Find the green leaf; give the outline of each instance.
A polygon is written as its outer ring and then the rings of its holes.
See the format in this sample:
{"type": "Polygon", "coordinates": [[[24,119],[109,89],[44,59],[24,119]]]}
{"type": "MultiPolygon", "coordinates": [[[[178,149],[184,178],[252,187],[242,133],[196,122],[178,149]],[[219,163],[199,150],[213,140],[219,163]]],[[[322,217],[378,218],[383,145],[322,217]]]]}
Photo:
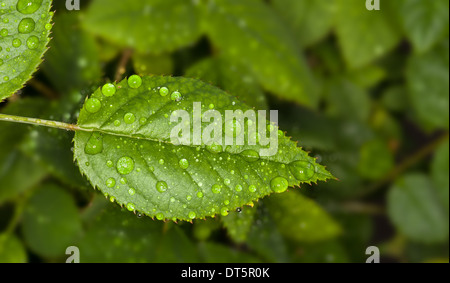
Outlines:
{"type": "Polygon", "coordinates": [[[132,59],[133,57],[133,64],[134,68],[139,75],[169,75],[173,73],[174,67],[174,63],[171,56],[167,54],[156,55],[150,54],[144,54],[134,53],[132,59]]]}
{"type": "Polygon", "coordinates": [[[333,238],[339,235],[341,232],[339,225],[314,201],[305,197],[297,192],[293,191],[291,192],[272,196],[265,202],[273,219],[281,233],[286,237],[293,240],[303,242],[316,242],[333,238]]]}
{"type": "Polygon", "coordinates": [[[27,256],[25,248],[22,243],[15,235],[8,234],[2,233],[4,234],[0,234],[0,263],[27,263],[27,256]]]}
{"type": "Polygon", "coordinates": [[[434,156],[431,167],[431,171],[432,179],[437,190],[439,198],[445,206],[448,215],[449,209],[449,149],[449,141],[447,140],[435,151],[434,156]]]}
{"type": "Polygon", "coordinates": [[[337,6],[336,17],[336,31],[341,51],[349,68],[356,69],[364,66],[383,56],[393,49],[398,43],[400,39],[399,35],[388,20],[389,15],[383,11],[370,11],[366,9],[365,3],[359,0],[339,0],[335,2],[337,6]]]}
{"type": "Polygon", "coordinates": [[[78,91],[88,86],[93,83],[97,83],[101,76],[99,51],[94,38],[92,35],[81,29],[81,25],[78,14],[69,12],[64,13],[58,13],[54,20],[55,23],[52,34],[53,39],[50,43],[50,48],[45,56],[45,60],[42,65],[43,70],[53,85],[62,93],[67,93],[74,90],[78,91]]]}
{"type": "Polygon", "coordinates": [[[29,79],[41,62],[44,53],[49,39],[48,35],[52,26],[50,23],[53,13],[49,12],[51,4],[51,0],[3,0],[0,9],[0,14],[2,21],[0,28],[0,101],[12,95],[24,85],[29,79]]]}
{"type": "Polygon", "coordinates": [[[232,212],[227,216],[222,216],[221,219],[224,226],[227,230],[228,234],[232,240],[238,243],[242,243],[246,241],[251,228],[253,224],[255,218],[256,208],[246,207],[238,208],[238,211],[232,212]]]}
{"type": "Polygon", "coordinates": [[[244,1],[236,0],[210,0],[206,6],[204,28],[213,43],[225,57],[232,61],[237,62],[248,67],[264,88],[282,98],[312,107],[317,106],[319,100],[318,87],[315,83],[311,73],[293,37],[282,24],[277,16],[263,1],[255,0],[244,1]]]}
{"type": "Polygon", "coordinates": [[[97,0],[90,5],[83,21],[84,27],[91,32],[100,36],[118,45],[132,47],[142,53],[149,53],[158,54],[166,52],[170,52],[193,43],[200,37],[200,31],[198,10],[193,1],[177,0],[130,0],[126,2],[118,0],[97,0]]]}
{"type": "Polygon", "coordinates": [[[376,139],[366,143],[361,147],[360,152],[360,158],[358,168],[360,175],[366,178],[373,180],[381,179],[383,177],[393,168],[394,164],[394,158],[388,147],[387,143],[380,139],[376,139]]]}
{"type": "Polygon", "coordinates": [[[391,188],[387,196],[388,204],[388,213],[391,220],[396,227],[409,238],[415,241],[429,243],[441,242],[448,240],[449,230],[449,222],[448,215],[445,215],[443,206],[439,200],[436,190],[431,181],[427,176],[420,173],[412,173],[399,179],[391,188]]]}
{"type": "Polygon", "coordinates": [[[232,248],[221,244],[211,242],[199,243],[199,253],[203,258],[202,262],[209,263],[260,263],[261,261],[257,258],[249,254],[232,248]]]}
{"type": "MultiPolygon", "coordinates": [[[[259,155],[260,150],[267,149],[270,145],[263,146],[259,143],[251,145],[246,141],[244,146],[205,146],[204,139],[199,146],[188,143],[176,145],[171,142],[171,132],[180,127],[178,122],[169,122],[173,111],[187,110],[186,115],[199,119],[200,112],[214,108],[223,118],[216,125],[226,126],[225,110],[235,110],[248,111],[249,107],[217,88],[194,79],[163,77],[142,77],[132,76],[114,86],[108,85],[97,90],[86,102],[79,116],[78,125],[82,130],[76,132],[74,155],[82,172],[90,180],[92,185],[132,211],[137,211],[158,219],[190,220],[220,213],[225,216],[228,212],[272,193],[284,191],[289,186],[294,186],[304,182],[310,183],[333,178],[326,170],[275,127],[268,124],[259,128],[270,128],[278,138],[278,153],[272,156],[259,155]],[[201,102],[202,106],[194,113],[194,102],[201,102]]],[[[203,118],[202,131],[211,124],[203,118]]],[[[240,131],[248,139],[248,126],[240,131]]],[[[220,134],[220,143],[225,144],[224,137],[220,134]]],[[[189,123],[189,131],[193,130],[193,123],[189,123]]]]}
{"type": "Polygon", "coordinates": [[[139,218],[135,215],[128,214],[109,204],[105,209],[98,214],[85,233],[84,237],[78,242],[80,253],[80,262],[87,263],[104,262],[102,263],[123,262],[151,262],[155,261],[156,255],[156,251],[162,238],[161,236],[162,224],[143,217],[139,218]]]}
{"type": "Polygon", "coordinates": [[[349,261],[347,253],[345,249],[341,243],[336,240],[331,240],[323,242],[317,243],[302,246],[297,248],[298,250],[293,259],[294,262],[305,263],[348,263],[349,261]]]}
{"type": "Polygon", "coordinates": [[[31,198],[25,208],[22,221],[22,230],[25,241],[31,250],[45,257],[52,257],[56,258],[65,256],[65,251],[67,247],[73,245],[79,236],[81,229],[81,220],[74,200],[70,194],[57,185],[49,183],[41,186],[31,198]]]}
{"type": "Polygon", "coordinates": [[[420,0],[401,0],[397,1],[390,1],[394,6],[404,31],[409,40],[411,41],[417,53],[424,53],[432,47],[444,37],[448,33],[449,13],[449,1],[445,0],[424,1],[420,0]]]}
{"type": "Polygon", "coordinates": [[[440,47],[425,54],[411,57],[406,70],[406,74],[408,90],[408,94],[414,111],[419,122],[427,128],[449,128],[449,111],[448,107],[449,103],[449,63],[448,54],[449,50],[448,41],[440,47]]]}
{"type": "Polygon", "coordinates": [[[210,83],[234,95],[242,102],[259,110],[268,109],[267,100],[264,93],[259,84],[254,77],[249,74],[248,68],[247,68],[240,64],[234,64],[225,58],[221,57],[216,58],[209,58],[199,62],[186,71],[186,76],[202,80],[210,83]]]}
{"type": "Polygon", "coordinates": [[[336,10],[334,1],[322,0],[317,0],[313,1],[307,0],[274,0],[272,3],[274,7],[292,28],[301,45],[305,47],[310,46],[324,38],[330,31],[332,27],[335,15],[334,14],[336,10]]]}
{"type": "Polygon", "coordinates": [[[165,263],[189,263],[198,262],[198,257],[196,248],[192,241],[187,237],[185,232],[178,226],[172,225],[169,230],[162,234],[161,239],[158,245],[157,249],[156,262],[165,263]]]}

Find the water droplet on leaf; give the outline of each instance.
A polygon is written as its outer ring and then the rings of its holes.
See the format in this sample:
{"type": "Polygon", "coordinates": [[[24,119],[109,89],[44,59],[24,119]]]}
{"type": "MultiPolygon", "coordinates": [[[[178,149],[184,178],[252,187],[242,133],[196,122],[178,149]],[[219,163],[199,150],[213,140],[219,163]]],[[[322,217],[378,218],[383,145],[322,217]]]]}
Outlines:
{"type": "Polygon", "coordinates": [[[117,161],[117,163],[116,167],[118,172],[123,175],[126,175],[132,172],[134,168],[134,162],[132,158],[130,157],[126,156],[121,158],[117,161]]]}

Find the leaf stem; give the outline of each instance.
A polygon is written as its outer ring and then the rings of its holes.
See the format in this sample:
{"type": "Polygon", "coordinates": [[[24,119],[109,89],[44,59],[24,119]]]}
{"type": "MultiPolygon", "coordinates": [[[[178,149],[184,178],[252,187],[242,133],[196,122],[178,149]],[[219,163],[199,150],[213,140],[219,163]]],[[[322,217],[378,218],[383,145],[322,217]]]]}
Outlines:
{"type": "Polygon", "coordinates": [[[35,118],[24,117],[12,115],[2,114],[0,114],[0,121],[12,122],[16,123],[29,124],[33,125],[49,127],[54,128],[75,131],[81,130],[84,131],[93,131],[88,129],[83,129],[76,125],[61,122],[57,121],[53,121],[35,118]]]}

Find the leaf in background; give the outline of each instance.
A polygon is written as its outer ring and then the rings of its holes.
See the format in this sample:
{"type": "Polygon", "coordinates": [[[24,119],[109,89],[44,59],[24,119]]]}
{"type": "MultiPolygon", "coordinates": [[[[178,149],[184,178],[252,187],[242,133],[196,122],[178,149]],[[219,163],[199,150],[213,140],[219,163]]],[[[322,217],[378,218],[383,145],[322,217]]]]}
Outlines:
{"type": "MultiPolygon", "coordinates": [[[[95,92],[86,102],[80,113],[77,125],[85,130],[76,132],[74,154],[82,173],[86,175],[93,186],[100,189],[103,193],[113,197],[119,204],[124,205],[131,211],[137,211],[158,219],[187,220],[220,214],[225,216],[228,212],[277,191],[282,192],[289,186],[294,186],[304,182],[310,183],[333,178],[326,170],[273,126],[272,131],[278,131],[278,153],[269,157],[259,156],[259,151],[269,146],[254,145],[234,146],[221,147],[198,145],[175,145],[171,142],[170,133],[177,124],[169,122],[172,112],[183,109],[192,114],[194,102],[201,102],[204,108],[213,108],[225,118],[225,110],[241,110],[245,112],[249,107],[217,88],[194,79],[163,77],[139,77],[135,75],[113,86],[108,84],[95,92]]],[[[241,131],[248,140],[248,126],[241,131]]],[[[227,121],[222,121],[222,130],[227,121]]],[[[192,132],[192,122],[188,128],[192,132]]],[[[202,128],[210,123],[203,123],[202,128]]],[[[224,137],[220,135],[223,144],[224,137]]]]}
{"type": "Polygon", "coordinates": [[[0,101],[10,96],[20,89],[30,78],[42,60],[42,57],[47,48],[47,44],[49,41],[49,33],[52,26],[50,23],[53,13],[49,12],[51,4],[51,0],[3,0],[0,9],[0,15],[2,19],[2,23],[0,26],[0,101]]]}
{"type": "Polygon", "coordinates": [[[4,234],[0,234],[0,263],[27,263],[27,255],[24,247],[22,243],[15,235],[8,234],[2,233],[4,234]]]}
{"type": "Polygon", "coordinates": [[[301,242],[316,242],[334,238],[341,233],[341,228],[317,203],[297,192],[293,191],[292,192],[270,196],[265,202],[273,219],[283,236],[290,239],[301,242]]]}
{"type": "Polygon", "coordinates": [[[223,225],[227,230],[228,234],[233,241],[237,243],[242,243],[246,241],[249,233],[253,224],[255,219],[256,207],[244,207],[242,208],[238,208],[238,211],[230,212],[230,214],[226,216],[222,216],[221,219],[223,225]]]}
{"type": "Polygon", "coordinates": [[[290,26],[293,30],[301,45],[305,47],[311,46],[326,36],[331,30],[335,16],[334,14],[336,10],[334,1],[324,0],[274,0],[272,3],[275,9],[280,15],[290,26]]]}
{"type": "Polygon", "coordinates": [[[367,255],[363,253],[370,244],[374,233],[373,217],[365,214],[349,213],[339,213],[334,215],[342,227],[343,231],[345,231],[342,236],[341,240],[351,262],[363,262],[367,259],[367,255]]]}
{"type": "Polygon", "coordinates": [[[280,263],[289,262],[288,249],[285,240],[279,231],[277,226],[268,211],[264,204],[259,203],[256,209],[257,211],[256,219],[252,226],[248,235],[248,239],[246,243],[250,249],[254,251],[266,260],[270,262],[276,262],[280,263]]]}
{"type": "MultiPolygon", "coordinates": [[[[20,125],[12,123],[0,122],[0,203],[15,197],[16,195],[29,189],[41,181],[47,175],[47,171],[41,167],[33,160],[24,155],[19,149],[21,144],[32,127],[27,125],[20,125]]],[[[21,115],[33,117],[37,116],[46,109],[46,101],[39,99],[22,99],[15,102],[9,103],[6,107],[2,109],[2,113],[13,115],[21,115]]]]}
{"type": "Polygon", "coordinates": [[[386,142],[380,139],[375,139],[364,144],[360,149],[360,158],[358,167],[358,171],[361,176],[368,179],[373,180],[381,179],[388,174],[388,173],[394,166],[394,157],[390,151],[386,142]]]}
{"type": "Polygon", "coordinates": [[[81,227],[81,219],[73,197],[62,188],[55,184],[48,183],[41,186],[34,194],[29,201],[25,208],[22,221],[22,231],[25,241],[31,250],[44,257],[59,258],[65,256],[65,251],[67,247],[73,245],[80,235],[81,227]]]}
{"type": "Polygon", "coordinates": [[[134,53],[132,56],[134,68],[138,74],[142,76],[147,75],[169,75],[173,74],[174,68],[174,63],[172,57],[168,54],[155,55],[151,54],[144,54],[134,53]]]}
{"type": "Polygon", "coordinates": [[[197,251],[195,246],[193,242],[187,237],[185,232],[179,227],[174,225],[170,225],[172,226],[160,236],[161,239],[156,250],[156,262],[163,263],[193,263],[199,261],[197,251]]]}
{"type": "Polygon", "coordinates": [[[435,151],[433,160],[431,166],[431,171],[432,179],[437,190],[439,198],[442,202],[446,209],[447,215],[449,211],[449,141],[447,140],[435,151]]]}
{"type": "Polygon", "coordinates": [[[349,259],[346,251],[342,244],[336,240],[329,240],[327,241],[305,245],[299,247],[297,246],[292,246],[297,249],[294,253],[293,261],[301,263],[348,263],[349,259]]]}
{"type": "Polygon", "coordinates": [[[287,100],[292,101],[311,107],[316,107],[319,101],[318,88],[306,63],[291,35],[281,23],[276,15],[264,2],[257,0],[242,1],[238,0],[210,0],[206,6],[204,28],[216,48],[227,58],[248,67],[264,88],[282,98],[287,100]]]}
{"type": "Polygon", "coordinates": [[[188,77],[199,79],[212,84],[234,95],[242,102],[258,110],[269,109],[265,95],[258,82],[249,73],[249,69],[239,64],[234,64],[225,58],[219,57],[217,58],[212,58],[204,59],[187,70],[186,75],[188,77]]]}
{"type": "Polygon", "coordinates": [[[396,12],[405,34],[412,43],[417,53],[424,53],[432,47],[444,37],[448,33],[449,17],[449,1],[445,0],[424,1],[420,0],[399,0],[397,1],[389,1],[396,12]]]}
{"type": "Polygon", "coordinates": [[[368,11],[364,3],[359,0],[337,0],[336,23],[336,31],[341,51],[349,68],[354,69],[360,68],[383,56],[389,52],[399,43],[400,37],[389,21],[389,16],[384,10],[376,11],[368,11]]]}
{"type": "Polygon", "coordinates": [[[92,35],[81,29],[81,24],[77,13],[68,12],[58,13],[54,20],[55,22],[52,35],[53,39],[50,43],[50,48],[45,56],[45,60],[42,65],[43,70],[51,82],[63,95],[67,95],[67,93],[74,90],[78,91],[98,81],[102,75],[101,71],[99,53],[96,43],[92,35]]]}
{"type": "Polygon", "coordinates": [[[194,1],[176,0],[130,0],[125,2],[120,0],[98,0],[92,2],[83,20],[83,25],[87,30],[108,40],[116,44],[123,46],[132,47],[142,53],[150,53],[157,54],[171,52],[177,49],[194,43],[200,37],[200,27],[198,21],[198,10],[194,1]]]}
{"type": "Polygon", "coordinates": [[[260,263],[261,260],[247,253],[233,249],[233,248],[221,244],[210,242],[206,242],[204,243],[199,243],[198,250],[199,248],[199,253],[202,258],[202,262],[209,263],[260,263]]]}
{"type": "Polygon", "coordinates": [[[156,257],[156,250],[161,239],[162,224],[151,220],[147,218],[139,218],[135,215],[126,213],[109,204],[103,211],[99,213],[95,219],[87,229],[83,237],[77,244],[80,250],[80,262],[86,263],[97,262],[111,263],[114,262],[153,262],[156,257]]]}
{"type": "Polygon", "coordinates": [[[449,231],[449,216],[445,214],[443,206],[438,197],[436,189],[430,179],[425,175],[421,173],[411,173],[397,180],[390,190],[387,197],[388,203],[388,213],[391,220],[398,229],[410,239],[419,242],[430,243],[443,242],[448,239],[449,231]]]}
{"type": "Polygon", "coordinates": [[[395,112],[401,112],[408,108],[408,104],[407,91],[405,87],[402,85],[394,85],[385,90],[382,95],[381,101],[382,105],[388,109],[389,110],[395,112]]]}
{"type": "Polygon", "coordinates": [[[449,128],[449,55],[448,40],[442,46],[425,54],[411,57],[406,70],[406,74],[409,98],[418,120],[426,128],[449,128]]]}

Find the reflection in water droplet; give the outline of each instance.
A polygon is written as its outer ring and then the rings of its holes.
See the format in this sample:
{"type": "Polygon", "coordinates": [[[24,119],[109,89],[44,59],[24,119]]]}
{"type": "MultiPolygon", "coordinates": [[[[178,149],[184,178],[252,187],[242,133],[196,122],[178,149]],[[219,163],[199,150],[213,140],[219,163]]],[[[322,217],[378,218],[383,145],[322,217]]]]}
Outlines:
{"type": "Polygon", "coordinates": [[[43,0],[19,0],[16,5],[17,10],[21,13],[24,14],[31,14],[35,12],[39,9],[41,5],[43,0]]]}
{"type": "Polygon", "coordinates": [[[33,31],[34,31],[35,27],[35,23],[33,19],[31,18],[25,18],[21,20],[18,26],[18,32],[24,34],[29,33],[33,31]]]}

